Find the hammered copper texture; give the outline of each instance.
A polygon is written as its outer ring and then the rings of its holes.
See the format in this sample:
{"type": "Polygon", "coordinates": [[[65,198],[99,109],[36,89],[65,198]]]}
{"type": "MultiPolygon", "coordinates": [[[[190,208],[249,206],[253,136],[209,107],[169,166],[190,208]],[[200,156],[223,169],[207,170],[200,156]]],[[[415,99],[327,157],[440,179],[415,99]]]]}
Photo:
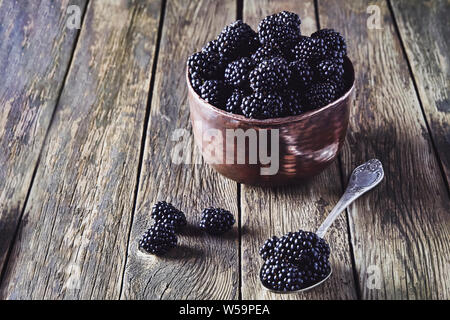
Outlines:
{"type": "MultiPolygon", "coordinates": [[[[296,116],[283,118],[262,120],[248,119],[243,116],[228,113],[212,106],[198,96],[191,86],[188,78],[188,96],[190,108],[190,115],[196,144],[200,149],[205,160],[209,164],[224,176],[243,184],[275,186],[298,183],[307,178],[317,175],[330,165],[336,158],[344,142],[348,126],[350,109],[353,98],[354,86],[354,69],[350,60],[346,59],[344,66],[348,90],[342,97],[327,106],[296,116]],[[246,153],[245,164],[237,164],[237,149],[235,145],[229,146],[234,157],[232,164],[225,163],[225,156],[221,157],[220,151],[217,155],[212,150],[222,150],[222,156],[227,154],[226,129],[256,129],[279,129],[279,171],[274,175],[260,175],[261,164],[249,164],[248,153],[248,141],[246,145],[246,153]],[[222,134],[222,139],[204,139],[204,134],[210,129],[218,129],[222,134]]],[[[258,138],[257,150],[259,155],[259,140],[258,138]]],[[[270,150],[270,139],[268,144],[267,150],[270,150]]]]}

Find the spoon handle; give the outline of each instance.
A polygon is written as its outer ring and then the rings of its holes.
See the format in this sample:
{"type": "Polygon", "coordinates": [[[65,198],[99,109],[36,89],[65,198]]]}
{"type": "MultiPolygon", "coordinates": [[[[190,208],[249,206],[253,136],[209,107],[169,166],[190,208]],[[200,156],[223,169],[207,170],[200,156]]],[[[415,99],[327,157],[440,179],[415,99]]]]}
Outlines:
{"type": "Polygon", "coordinates": [[[384,176],[384,173],[382,165],[380,161],[376,159],[372,159],[354,169],[350,178],[349,183],[342,197],[316,232],[319,237],[323,238],[323,237],[328,229],[339,215],[343,211],[355,200],[365,193],[373,188],[380,183],[384,176]]]}

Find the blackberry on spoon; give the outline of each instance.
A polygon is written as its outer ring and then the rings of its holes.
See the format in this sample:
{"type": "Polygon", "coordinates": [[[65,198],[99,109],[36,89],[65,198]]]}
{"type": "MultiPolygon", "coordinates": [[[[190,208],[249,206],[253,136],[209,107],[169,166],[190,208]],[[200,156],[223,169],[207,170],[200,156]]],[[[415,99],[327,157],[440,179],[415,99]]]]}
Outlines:
{"type": "Polygon", "coordinates": [[[324,282],[331,274],[331,268],[328,259],[330,252],[329,247],[323,238],[326,232],[342,211],[356,199],[373,188],[381,182],[384,176],[384,172],[381,162],[376,159],[372,159],[356,168],[352,173],[348,185],[344,194],[319,228],[316,234],[309,232],[301,231],[293,233],[289,233],[276,241],[275,250],[268,250],[266,245],[263,246],[263,252],[267,258],[260,271],[260,279],[264,287],[272,291],[283,293],[308,290],[324,282]]]}

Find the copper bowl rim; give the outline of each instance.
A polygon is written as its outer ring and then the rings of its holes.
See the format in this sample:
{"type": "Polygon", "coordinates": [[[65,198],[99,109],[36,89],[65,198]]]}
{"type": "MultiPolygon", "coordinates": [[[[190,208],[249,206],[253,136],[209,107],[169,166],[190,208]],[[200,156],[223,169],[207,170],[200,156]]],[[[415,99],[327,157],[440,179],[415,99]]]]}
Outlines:
{"type": "Polygon", "coordinates": [[[221,115],[238,121],[256,125],[264,125],[279,124],[295,122],[304,120],[324,111],[325,110],[337,105],[342,101],[348,98],[354,89],[355,85],[355,76],[354,67],[352,61],[348,57],[344,57],[344,65],[346,62],[350,64],[351,80],[351,85],[344,95],[325,106],[318,109],[311,110],[296,116],[291,116],[279,118],[263,119],[256,119],[246,118],[245,116],[231,113],[218,108],[212,105],[199,96],[192,87],[189,79],[188,68],[186,68],[186,78],[189,90],[192,95],[204,105],[214,112],[221,115]]]}

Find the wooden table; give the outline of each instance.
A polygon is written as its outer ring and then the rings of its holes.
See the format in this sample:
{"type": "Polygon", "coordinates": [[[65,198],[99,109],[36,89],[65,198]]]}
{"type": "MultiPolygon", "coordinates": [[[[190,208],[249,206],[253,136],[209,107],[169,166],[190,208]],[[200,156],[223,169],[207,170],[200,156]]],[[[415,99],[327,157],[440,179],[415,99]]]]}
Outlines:
{"type": "Polygon", "coordinates": [[[403,0],[314,1],[276,0],[192,0],[188,1],[162,0],[135,1],[105,0],[18,1],[4,0],[0,3],[0,268],[1,272],[0,297],[6,299],[395,299],[450,299],[450,219],[449,193],[450,159],[449,41],[450,37],[450,2],[446,0],[413,1],[403,0]],[[220,32],[224,25],[241,17],[255,28],[258,21],[267,15],[282,10],[289,10],[301,14],[303,33],[308,35],[318,28],[333,27],[345,35],[356,70],[356,91],[346,143],[338,161],[319,176],[301,186],[270,189],[241,185],[221,177],[202,161],[198,151],[191,144],[184,150],[193,164],[175,164],[170,159],[176,142],[171,135],[178,128],[190,129],[184,68],[187,57],[220,32]],[[267,237],[298,229],[315,230],[340,197],[350,173],[355,166],[374,156],[384,163],[385,179],[380,186],[357,201],[340,217],[326,237],[332,248],[333,275],[325,285],[304,294],[275,295],[263,290],[257,276],[261,261],[256,251],[267,237]],[[192,226],[198,222],[201,209],[213,205],[230,209],[238,219],[238,226],[224,238],[202,235],[193,226],[179,238],[180,246],[163,259],[137,251],[138,238],[151,225],[150,208],[158,200],[167,200],[182,208],[192,226]],[[81,14],[81,30],[69,28],[66,21],[77,11],[67,11],[69,5],[77,5],[81,14]]]}

